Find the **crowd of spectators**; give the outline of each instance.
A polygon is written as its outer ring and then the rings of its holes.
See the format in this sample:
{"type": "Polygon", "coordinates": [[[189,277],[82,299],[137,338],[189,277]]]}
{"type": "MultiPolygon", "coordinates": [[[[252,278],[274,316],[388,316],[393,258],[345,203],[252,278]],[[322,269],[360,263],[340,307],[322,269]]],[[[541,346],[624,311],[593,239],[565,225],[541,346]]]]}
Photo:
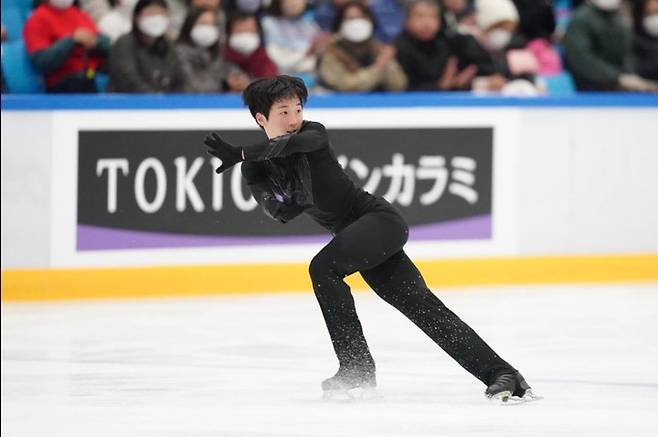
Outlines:
{"type": "Polygon", "coordinates": [[[658,0],[590,0],[575,2],[565,29],[557,27],[554,0],[48,0],[40,0],[25,22],[22,37],[32,66],[44,76],[48,93],[118,92],[125,93],[202,93],[241,92],[252,79],[286,73],[302,77],[312,90],[342,92],[426,90],[492,92],[515,95],[534,95],[546,92],[543,78],[568,72],[578,91],[658,91],[658,0]],[[99,91],[97,74],[109,75],[109,84],[99,91]]]}

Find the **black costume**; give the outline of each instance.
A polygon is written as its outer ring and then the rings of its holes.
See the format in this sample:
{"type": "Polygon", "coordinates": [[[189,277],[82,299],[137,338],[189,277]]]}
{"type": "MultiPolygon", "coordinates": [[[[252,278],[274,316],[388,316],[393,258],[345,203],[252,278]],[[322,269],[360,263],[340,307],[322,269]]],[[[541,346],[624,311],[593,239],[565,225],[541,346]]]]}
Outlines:
{"type": "Polygon", "coordinates": [[[384,199],[365,192],[353,184],[334,157],[324,125],[314,122],[304,121],[298,133],[278,137],[244,149],[245,161],[242,165],[242,172],[255,198],[271,217],[285,222],[304,212],[333,234],[334,238],[312,260],[309,268],[314,290],[322,311],[341,369],[374,373],[375,364],[366,343],[349,288],[343,278],[358,271],[377,294],[409,318],[464,368],[488,385],[500,374],[517,372],[495,353],[471,328],[446,307],[428,288],[418,270],[402,249],[408,238],[408,227],[396,209],[384,199]]]}

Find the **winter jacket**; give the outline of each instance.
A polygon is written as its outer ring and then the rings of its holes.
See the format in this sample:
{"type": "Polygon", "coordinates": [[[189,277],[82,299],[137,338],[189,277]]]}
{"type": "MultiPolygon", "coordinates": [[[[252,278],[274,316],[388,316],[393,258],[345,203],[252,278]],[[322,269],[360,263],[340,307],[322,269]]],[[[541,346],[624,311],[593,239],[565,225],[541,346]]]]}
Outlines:
{"type": "Polygon", "coordinates": [[[191,93],[205,93],[222,92],[225,78],[227,77],[230,66],[221,56],[218,50],[214,53],[207,48],[197,46],[179,42],[176,46],[176,51],[180,60],[183,76],[183,91],[191,93]]]}
{"type": "Polygon", "coordinates": [[[658,80],[658,37],[652,37],[644,32],[640,33],[635,31],[633,45],[633,51],[635,70],[638,75],[646,79],[654,80],[658,80]]]}
{"type": "Polygon", "coordinates": [[[383,91],[401,91],[407,88],[407,78],[399,63],[394,58],[383,68],[374,67],[374,63],[381,46],[379,42],[372,40],[363,43],[353,44],[339,38],[333,41],[324,52],[319,64],[319,76],[321,85],[336,91],[352,92],[383,91]]]}
{"type": "Polygon", "coordinates": [[[278,71],[276,66],[268,56],[265,49],[262,45],[252,53],[248,55],[245,55],[233,49],[227,45],[224,50],[224,56],[226,60],[236,65],[246,73],[254,78],[271,77],[277,75],[278,71]]]}
{"type": "Polygon", "coordinates": [[[590,4],[582,4],[573,14],[564,38],[566,67],[571,71],[577,89],[583,91],[604,91],[617,89],[618,78],[621,73],[630,71],[629,61],[630,47],[629,33],[622,23],[622,14],[618,11],[603,11],[590,4]]]}
{"type": "Polygon", "coordinates": [[[449,58],[455,56],[458,60],[458,67],[460,71],[469,65],[475,65],[478,69],[477,75],[488,75],[492,73],[494,68],[492,59],[485,49],[479,45],[475,39],[469,35],[456,34],[450,37],[440,33],[430,41],[420,41],[405,30],[395,41],[397,59],[407,77],[410,90],[438,90],[438,84],[449,58]]]}
{"type": "Polygon", "coordinates": [[[146,46],[138,40],[138,36],[134,32],[121,36],[112,47],[109,58],[109,73],[110,79],[108,90],[114,92],[139,93],[182,92],[183,84],[183,73],[180,60],[172,43],[164,37],[159,39],[151,46],[146,46]]]}

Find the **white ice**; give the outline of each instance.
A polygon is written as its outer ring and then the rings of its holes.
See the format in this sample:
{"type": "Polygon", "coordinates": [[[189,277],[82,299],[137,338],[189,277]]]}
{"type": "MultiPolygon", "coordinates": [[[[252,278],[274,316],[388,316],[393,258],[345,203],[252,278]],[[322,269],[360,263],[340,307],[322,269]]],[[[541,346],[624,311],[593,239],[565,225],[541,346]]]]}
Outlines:
{"type": "Polygon", "coordinates": [[[1,407],[3,436],[365,436],[658,436],[658,284],[622,285],[534,286],[459,289],[439,292],[441,299],[468,323],[505,359],[518,368],[544,401],[504,407],[485,400],[482,384],[456,364],[406,319],[370,292],[354,293],[360,317],[378,368],[379,399],[350,402],[322,401],[319,382],[334,373],[337,365],[313,293],[192,299],[138,300],[21,304],[2,304],[2,344],[1,407]]]}

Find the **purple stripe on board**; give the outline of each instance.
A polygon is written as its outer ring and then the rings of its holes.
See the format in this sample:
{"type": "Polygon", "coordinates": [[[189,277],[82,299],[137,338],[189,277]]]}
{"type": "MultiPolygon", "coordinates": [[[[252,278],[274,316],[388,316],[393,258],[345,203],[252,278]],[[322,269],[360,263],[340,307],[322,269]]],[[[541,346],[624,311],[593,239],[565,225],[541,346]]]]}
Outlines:
{"type": "Polygon", "coordinates": [[[439,223],[413,226],[410,229],[410,240],[449,240],[472,239],[489,239],[492,235],[492,228],[491,215],[487,214],[468,218],[449,221],[439,223]]]}
{"type": "MultiPolygon", "coordinates": [[[[330,239],[330,235],[283,236],[267,237],[230,237],[185,235],[117,229],[86,225],[77,225],[77,251],[154,248],[205,247],[251,245],[317,243],[327,243],[330,239]]],[[[491,238],[491,215],[485,215],[474,217],[435,224],[414,226],[410,231],[410,239],[417,240],[447,240],[491,238]]]]}

